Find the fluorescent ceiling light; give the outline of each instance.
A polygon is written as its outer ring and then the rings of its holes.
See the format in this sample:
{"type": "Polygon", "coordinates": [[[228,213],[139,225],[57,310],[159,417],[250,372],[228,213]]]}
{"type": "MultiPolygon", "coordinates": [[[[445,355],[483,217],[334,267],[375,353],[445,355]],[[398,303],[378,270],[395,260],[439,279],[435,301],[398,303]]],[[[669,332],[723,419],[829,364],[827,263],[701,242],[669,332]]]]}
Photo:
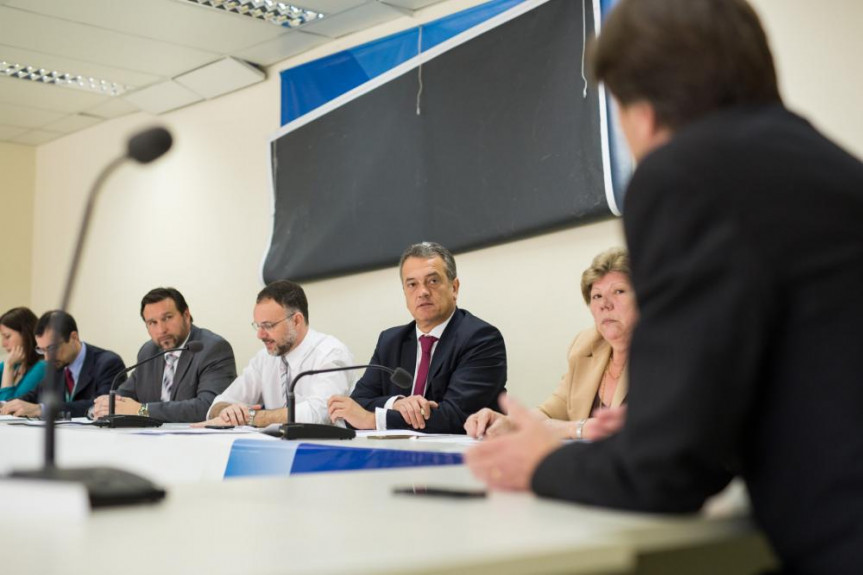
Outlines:
{"type": "Polygon", "coordinates": [[[47,84],[70,87],[112,96],[117,96],[132,88],[117,83],[96,78],[77,75],[21,64],[0,60],[0,77],[7,77],[47,84]]]}
{"type": "Polygon", "coordinates": [[[282,27],[296,28],[309,22],[325,18],[323,13],[307,9],[287,3],[273,0],[185,0],[196,5],[218,9],[228,12],[242,15],[269,22],[282,27]]]}

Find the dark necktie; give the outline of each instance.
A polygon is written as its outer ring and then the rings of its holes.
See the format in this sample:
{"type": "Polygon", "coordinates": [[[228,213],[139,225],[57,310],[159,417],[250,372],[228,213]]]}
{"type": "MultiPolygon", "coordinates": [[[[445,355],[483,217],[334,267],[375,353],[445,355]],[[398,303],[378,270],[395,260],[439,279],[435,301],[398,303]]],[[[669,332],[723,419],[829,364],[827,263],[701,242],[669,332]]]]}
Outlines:
{"type": "Polygon", "coordinates": [[[431,353],[434,343],[439,339],[433,336],[421,335],[419,339],[422,354],[415,381],[414,390],[414,395],[424,396],[427,381],[431,358],[431,353]]]}
{"type": "Polygon", "coordinates": [[[75,386],[75,382],[71,371],[68,366],[64,369],[65,375],[65,379],[68,396],[71,397],[75,386]]]}

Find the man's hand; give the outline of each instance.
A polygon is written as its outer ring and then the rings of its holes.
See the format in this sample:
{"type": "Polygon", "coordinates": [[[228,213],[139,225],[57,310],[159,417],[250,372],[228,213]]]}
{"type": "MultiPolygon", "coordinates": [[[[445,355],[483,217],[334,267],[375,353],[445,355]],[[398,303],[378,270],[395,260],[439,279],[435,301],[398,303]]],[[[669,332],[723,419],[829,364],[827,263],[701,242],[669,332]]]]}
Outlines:
{"type": "MultiPolygon", "coordinates": [[[[464,428],[469,436],[476,439],[480,439],[484,437],[498,421],[505,419],[504,415],[489,408],[484,408],[479,411],[469,416],[465,423],[464,428]]],[[[490,438],[493,433],[489,433],[490,438]]]]}
{"type": "Polygon", "coordinates": [[[434,401],[430,401],[419,395],[415,395],[396,400],[392,407],[401,414],[406,423],[419,430],[424,429],[426,420],[431,416],[431,410],[437,408],[438,404],[434,401]]]}
{"type": "Polygon", "coordinates": [[[477,446],[472,448],[465,453],[465,462],[476,477],[494,489],[517,490],[528,490],[535,469],[546,456],[561,445],[552,430],[523,406],[508,397],[501,396],[501,403],[513,425],[514,432],[488,440],[477,446]]]}
{"type": "MultiPolygon", "coordinates": [[[[126,397],[115,395],[115,414],[137,415],[142,404],[138,402],[126,397]]],[[[109,395],[105,395],[95,398],[93,409],[93,417],[97,419],[109,414],[109,395]]]]}
{"type": "Polygon", "coordinates": [[[32,417],[36,418],[41,417],[41,408],[39,404],[35,404],[23,401],[19,399],[12,399],[14,400],[7,401],[0,411],[0,414],[5,415],[11,415],[21,417],[32,417]]]}
{"type": "Polygon", "coordinates": [[[376,424],[374,412],[369,412],[349,397],[345,396],[331,396],[328,401],[328,412],[330,420],[335,423],[337,419],[342,419],[356,429],[376,429],[376,424]]]}
{"type": "Polygon", "coordinates": [[[248,406],[241,404],[231,404],[221,410],[215,419],[214,425],[230,425],[237,426],[248,425],[251,417],[249,409],[259,410],[263,407],[259,405],[248,406]]]}

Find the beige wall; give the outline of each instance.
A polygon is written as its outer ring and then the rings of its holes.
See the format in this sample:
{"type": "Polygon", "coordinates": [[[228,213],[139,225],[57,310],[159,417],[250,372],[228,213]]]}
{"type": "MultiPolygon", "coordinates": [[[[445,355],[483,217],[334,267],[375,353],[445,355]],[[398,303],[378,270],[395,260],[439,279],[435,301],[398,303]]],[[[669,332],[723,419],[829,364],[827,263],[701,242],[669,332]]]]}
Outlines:
{"type": "MultiPolygon", "coordinates": [[[[13,307],[30,305],[31,277],[34,181],[36,161],[34,148],[4,143],[0,143],[0,213],[2,213],[2,234],[0,264],[0,314],[13,307]]],[[[0,357],[4,353],[0,349],[0,357]]]]}
{"type": "MultiPolygon", "coordinates": [[[[225,335],[234,345],[240,368],[259,347],[249,323],[271,224],[272,203],[268,180],[267,149],[269,136],[278,129],[279,99],[277,72],[300,60],[278,65],[264,83],[219,99],[154,118],[141,114],[109,122],[38,148],[35,206],[46,227],[60,234],[57,241],[40,232],[34,239],[32,302],[37,311],[56,305],[83,197],[99,170],[121,149],[128,134],[156,122],[165,124],[175,133],[176,147],[167,157],[148,167],[123,166],[108,183],[100,201],[72,307],[86,340],[115,349],[130,363],[147,335],[137,315],[140,298],[149,288],[170,283],[186,294],[197,323],[225,335]]],[[[598,250],[623,243],[619,219],[602,222],[457,256],[462,284],[459,304],[500,327],[506,338],[510,361],[510,390],[530,404],[537,403],[553,388],[565,367],[564,353],[573,335],[591,322],[578,290],[579,273],[598,250]]],[[[863,10],[855,1],[835,2],[840,10],[815,19],[802,11],[808,3],[759,0],[756,4],[772,34],[788,101],[858,154],[863,156],[863,130],[858,102],[862,80],[854,74],[849,48],[851,22],[863,21],[863,10]],[[813,88],[809,70],[816,62],[823,81],[813,88]],[[849,30],[847,43],[836,41],[834,29],[849,30]]],[[[409,321],[399,287],[396,269],[307,284],[313,327],[345,340],[359,362],[368,360],[380,329],[409,321]]],[[[318,50],[303,57],[304,61],[324,54],[318,50]]]]}

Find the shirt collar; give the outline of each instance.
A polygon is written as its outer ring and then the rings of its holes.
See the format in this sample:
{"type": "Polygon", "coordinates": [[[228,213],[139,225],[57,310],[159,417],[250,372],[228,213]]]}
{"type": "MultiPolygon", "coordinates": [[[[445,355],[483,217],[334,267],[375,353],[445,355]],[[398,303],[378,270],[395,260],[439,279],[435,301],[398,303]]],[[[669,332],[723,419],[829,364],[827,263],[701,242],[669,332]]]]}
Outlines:
{"type": "Polygon", "coordinates": [[[415,327],[417,341],[422,335],[426,335],[434,337],[439,340],[452,318],[455,312],[455,308],[452,314],[443,322],[439,324],[433,328],[427,333],[422,332],[418,326],[415,327]]]}
{"type": "Polygon", "coordinates": [[[82,340],[81,344],[81,348],[78,354],[73,362],[67,366],[72,374],[75,381],[77,383],[83,365],[87,350],[87,346],[82,340]]]}

